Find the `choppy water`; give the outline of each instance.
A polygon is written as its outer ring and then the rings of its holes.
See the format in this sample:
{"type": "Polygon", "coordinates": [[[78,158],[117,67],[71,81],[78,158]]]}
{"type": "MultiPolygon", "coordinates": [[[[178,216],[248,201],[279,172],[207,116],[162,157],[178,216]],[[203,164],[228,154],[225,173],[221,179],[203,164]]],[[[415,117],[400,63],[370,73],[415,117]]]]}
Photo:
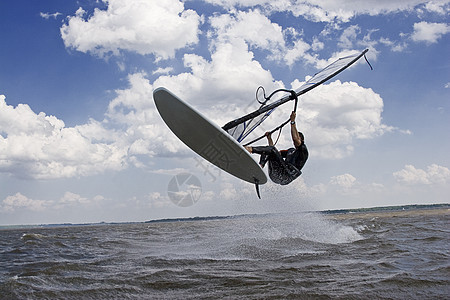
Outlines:
{"type": "Polygon", "coordinates": [[[58,299],[180,299],[202,298],[257,299],[261,298],[284,299],[294,298],[345,299],[450,299],[450,214],[447,209],[363,214],[327,215],[312,213],[244,217],[213,220],[131,224],[10,229],[0,230],[0,299],[58,299]]]}

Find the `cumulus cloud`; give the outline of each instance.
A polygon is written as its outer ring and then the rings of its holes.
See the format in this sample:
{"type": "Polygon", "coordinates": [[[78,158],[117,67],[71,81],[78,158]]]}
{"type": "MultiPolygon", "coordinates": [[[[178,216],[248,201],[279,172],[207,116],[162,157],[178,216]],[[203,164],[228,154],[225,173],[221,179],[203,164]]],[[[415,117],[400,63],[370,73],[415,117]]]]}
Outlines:
{"type": "Polygon", "coordinates": [[[344,175],[333,176],[330,181],[330,184],[338,186],[342,188],[347,189],[351,188],[355,184],[356,180],[356,178],[350,174],[342,174],[344,175]]]}
{"type": "MultiPolygon", "coordinates": [[[[153,86],[148,80],[145,73],[135,73],[128,76],[129,87],[115,91],[116,97],[111,100],[105,113],[105,117],[102,121],[92,120],[85,124],[78,125],[74,127],[66,127],[63,121],[53,116],[48,116],[43,112],[35,114],[27,104],[20,104],[15,108],[6,104],[5,97],[0,96],[0,171],[18,177],[45,179],[64,178],[93,175],[102,173],[106,171],[118,171],[133,166],[141,168],[151,165],[149,158],[156,156],[168,157],[172,154],[185,155],[188,150],[170,131],[165,125],[158,114],[152,98],[153,86]]],[[[175,76],[173,85],[177,83],[175,76]]]]}
{"type": "Polygon", "coordinates": [[[169,196],[162,195],[161,193],[157,192],[151,192],[147,197],[148,202],[148,206],[151,208],[160,208],[171,207],[173,204],[168,197],[169,196]]]}
{"type": "MultiPolygon", "coordinates": [[[[338,80],[331,83],[323,85],[302,96],[299,104],[302,108],[298,113],[298,118],[305,136],[306,143],[311,146],[311,151],[315,157],[334,159],[341,158],[350,155],[353,151],[353,143],[354,139],[368,139],[379,136],[388,131],[395,129],[382,123],[383,99],[376,93],[372,89],[364,88],[353,82],[342,82],[338,80]]],[[[301,83],[297,81],[293,83],[293,88],[298,87],[301,83]]]]}
{"type": "Polygon", "coordinates": [[[359,26],[357,25],[352,25],[345,29],[342,34],[339,40],[338,45],[340,48],[348,49],[352,49],[354,42],[356,39],[361,30],[359,26]]]}
{"type": "MultiPolygon", "coordinates": [[[[247,11],[238,11],[227,14],[215,15],[208,19],[211,26],[208,36],[213,47],[220,47],[226,44],[234,46],[241,44],[247,46],[249,50],[258,49],[271,53],[266,57],[270,60],[286,64],[291,67],[296,63],[300,61],[314,66],[320,69],[326,66],[330,61],[320,59],[315,51],[320,51],[325,46],[316,35],[310,45],[302,39],[303,33],[292,27],[288,27],[284,28],[278,24],[273,22],[258,9],[247,11]]],[[[339,46],[344,49],[339,53],[335,53],[332,59],[336,59],[344,54],[347,55],[354,54],[354,50],[348,50],[353,48],[355,43],[359,47],[367,47],[367,42],[358,41],[358,36],[361,32],[360,27],[355,25],[344,29],[339,40],[339,46]]],[[[372,55],[376,55],[375,50],[372,55]]]]}
{"type": "Polygon", "coordinates": [[[106,127],[115,128],[114,142],[125,150],[129,160],[139,167],[143,166],[138,157],[143,156],[147,157],[157,155],[167,155],[185,149],[175,136],[174,136],[164,124],[157,111],[153,101],[153,86],[148,80],[145,73],[137,73],[128,75],[129,87],[123,90],[116,90],[116,97],[109,103],[105,118],[101,125],[103,129],[106,127]]]}
{"type": "Polygon", "coordinates": [[[15,195],[9,196],[4,199],[0,204],[0,212],[13,212],[18,209],[28,209],[34,211],[41,211],[45,209],[49,205],[50,201],[38,200],[34,200],[29,198],[25,196],[20,193],[16,193],[15,195]]]}
{"type": "MultiPolygon", "coordinates": [[[[302,16],[307,19],[314,22],[349,22],[354,16],[362,14],[373,15],[386,14],[406,10],[411,10],[418,5],[429,2],[422,0],[397,0],[393,1],[387,0],[370,0],[359,2],[356,6],[354,0],[343,0],[339,1],[329,0],[281,1],[256,0],[206,0],[207,2],[222,6],[228,9],[235,7],[253,7],[258,5],[269,11],[290,11],[296,16],[302,16]]],[[[437,2],[445,2],[443,1],[434,1],[437,2]]]]}
{"type": "MultiPolygon", "coordinates": [[[[233,44],[228,43],[218,44],[209,61],[195,54],[185,54],[184,63],[192,72],[170,76],[166,75],[159,77],[152,85],[142,72],[128,75],[129,87],[122,90],[116,90],[116,96],[109,104],[103,121],[91,120],[87,123],[73,127],[66,127],[63,121],[42,112],[36,115],[25,103],[14,107],[7,105],[4,96],[0,97],[0,171],[20,177],[45,179],[84,176],[125,169],[132,165],[141,168],[151,165],[149,158],[157,156],[184,155],[191,152],[169,131],[159,116],[152,100],[152,92],[155,87],[165,86],[189,102],[220,125],[248,112],[247,104],[254,96],[254,87],[263,84],[270,88],[282,86],[281,82],[276,82],[269,71],[264,70],[241,39],[233,44]],[[227,108],[227,114],[223,114],[224,104],[227,108]],[[184,86],[190,86],[190,90],[183,90],[184,86]]],[[[302,97],[300,119],[313,155],[320,158],[341,158],[353,152],[352,140],[371,138],[392,129],[381,122],[383,102],[379,95],[354,83],[343,83],[337,80],[302,97]]],[[[266,121],[268,126],[278,126],[276,117],[266,121]]],[[[279,142],[284,142],[285,136],[279,142]]]]}
{"type": "Polygon", "coordinates": [[[86,204],[91,202],[90,200],[79,195],[71,192],[66,192],[63,196],[59,201],[59,204],[71,204],[69,205],[78,204],[86,204]]]}
{"type": "Polygon", "coordinates": [[[436,165],[438,164],[433,164],[428,166],[426,170],[422,169],[418,169],[412,165],[407,165],[401,170],[393,173],[394,178],[399,182],[404,183],[410,185],[418,185],[416,184],[425,185],[443,185],[450,182],[450,171],[447,167],[436,165]]]}
{"type": "Polygon", "coordinates": [[[450,9],[449,4],[448,6],[448,1],[444,0],[445,1],[431,1],[427,2],[422,6],[417,9],[419,16],[423,15],[427,12],[435,13],[441,15],[445,15],[450,9]]]}
{"type": "Polygon", "coordinates": [[[292,66],[296,61],[303,60],[308,63],[313,64],[317,64],[316,57],[308,53],[312,46],[305,42],[301,39],[295,40],[291,47],[287,47],[276,53],[271,57],[281,61],[285,61],[288,66],[292,66]]]}
{"type": "Polygon", "coordinates": [[[43,112],[35,114],[27,104],[19,104],[16,108],[6,104],[5,96],[0,95],[0,172],[12,174],[18,177],[46,179],[89,175],[108,170],[119,170],[126,166],[125,157],[126,151],[114,143],[102,142],[109,134],[95,134],[99,132],[105,133],[97,121],[93,121],[82,126],[66,127],[63,121],[53,116],[48,116],[43,112]]]}
{"type": "MultiPolygon", "coordinates": [[[[166,157],[174,154],[183,156],[189,151],[165,125],[157,111],[152,98],[153,86],[146,77],[146,73],[135,73],[128,76],[129,87],[115,91],[116,95],[109,103],[103,120],[99,121],[91,119],[88,123],[70,127],[66,127],[63,121],[53,116],[48,116],[43,112],[36,114],[27,104],[20,104],[16,107],[7,105],[5,96],[0,96],[0,172],[23,178],[47,179],[66,178],[99,174],[108,171],[119,171],[132,166],[143,168],[151,165],[149,158],[156,156],[166,157]]],[[[171,77],[163,77],[161,85],[178,86],[179,80],[183,80],[183,75],[171,77]]],[[[194,77],[204,75],[195,73],[194,77]]]]}
{"type": "MultiPolygon", "coordinates": [[[[43,112],[36,114],[27,104],[20,104],[16,107],[7,105],[5,96],[0,96],[0,172],[18,177],[42,179],[65,178],[98,174],[107,171],[115,171],[122,170],[130,166],[144,167],[150,164],[148,158],[155,156],[183,155],[189,151],[167,128],[158,114],[152,99],[153,86],[148,80],[145,73],[135,73],[128,76],[129,87],[122,90],[116,90],[116,96],[109,104],[103,121],[91,120],[87,123],[67,128],[63,121],[53,116],[48,116],[43,112]]],[[[224,45],[214,54],[211,63],[197,56],[186,56],[186,65],[190,65],[193,73],[186,73],[175,76],[162,76],[156,81],[156,86],[167,86],[179,95],[186,95],[189,100],[198,99],[192,103],[216,118],[219,124],[230,120],[231,116],[223,116],[223,101],[230,99],[236,100],[242,91],[242,81],[254,82],[252,86],[243,88],[253,93],[258,82],[273,83],[270,72],[265,72],[248,52],[224,45]],[[197,81],[202,85],[186,94],[181,88],[186,81],[193,87],[197,81]],[[199,97],[209,90],[214,99],[199,97]],[[235,64],[228,63],[230,56],[240,59],[231,59],[235,64]],[[203,64],[204,68],[198,68],[198,64],[203,64]],[[227,81],[225,87],[220,84],[227,81]],[[215,80],[211,74],[216,74],[215,80]]],[[[244,113],[240,107],[236,115],[244,113]]]]}
{"type": "MultiPolygon", "coordinates": [[[[323,48],[323,44],[316,38],[312,46],[304,42],[294,28],[283,29],[265,16],[261,10],[255,9],[244,12],[236,11],[229,14],[215,15],[210,18],[211,30],[208,35],[211,40],[211,55],[209,59],[196,54],[185,54],[182,59],[187,72],[170,75],[174,70],[170,68],[158,68],[152,75],[160,75],[152,84],[144,71],[128,75],[129,88],[115,91],[116,95],[109,104],[103,120],[91,120],[87,123],[72,127],[66,127],[63,121],[54,116],[48,116],[43,112],[35,114],[26,103],[14,107],[7,105],[4,96],[0,97],[0,171],[14,176],[44,179],[83,176],[101,173],[110,170],[122,170],[130,166],[145,167],[152,163],[147,159],[156,156],[184,155],[189,151],[167,128],[160,118],[152,100],[153,88],[164,86],[183,98],[220,125],[246,113],[250,110],[248,104],[253,103],[255,88],[261,84],[270,90],[284,86],[282,82],[276,81],[254,56],[252,49],[272,49],[272,58],[277,57],[290,65],[301,59],[318,67],[324,66],[329,62],[318,58],[309,51],[323,48]],[[291,43],[286,43],[288,34],[293,38],[291,43]],[[222,114],[226,104],[227,114],[222,114]]],[[[61,28],[61,33],[67,47],[100,55],[127,50],[143,54],[153,53],[160,58],[172,57],[175,50],[196,42],[200,17],[192,11],[185,10],[183,3],[174,0],[159,2],[110,0],[106,10],[96,9],[89,17],[81,7],[61,28]],[[167,37],[159,42],[163,33],[167,37]],[[166,18],[167,22],[161,22],[161,18],[166,18]]],[[[340,158],[353,153],[352,139],[372,138],[392,129],[381,122],[383,103],[381,97],[370,89],[363,88],[354,83],[343,83],[337,81],[307,94],[301,99],[303,108],[299,116],[315,157],[328,158],[340,158]]],[[[342,47],[349,47],[360,28],[355,26],[345,30],[341,40],[342,47]]],[[[275,117],[268,126],[278,125],[275,117]]],[[[352,52],[345,51],[335,54],[339,56],[352,52]]],[[[293,83],[293,89],[300,85],[298,81],[293,83]]]]}
{"type": "Polygon", "coordinates": [[[269,58],[273,60],[286,62],[290,66],[305,56],[307,51],[312,47],[300,39],[300,34],[293,28],[289,27],[284,29],[279,25],[273,22],[259,10],[253,10],[248,12],[240,11],[233,14],[225,14],[214,16],[210,18],[211,29],[209,33],[209,37],[213,37],[212,42],[213,46],[219,45],[219,47],[225,43],[232,44],[245,43],[250,49],[257,48],[271,52],[269,58]],[[293,40],[292,46],[288,46],[286,42],[289,38],[293,40]]]}
{"type": "Polygon", "coordinates": [[[375,182],[363,182],[358,179],[349,173],[346,173],[341,175],[332,176],[327,185],[319,185],[317,196],[323,202],[335,207],[367,207],[373,205],[377,202],[383,201],[391,198],[392,188],[390,183],[387,185],[375,182]]]}
{"type": "Polygon", "coordinates": [[[199,27],[201,20],[200,16],[193,10],[185,10],[183,2],[176,0],[157,1],[135,0],[126,1],[114,0],[103,1],[108,3],[107,10],[95,9],[94,13],[90,16],[80,7],[74,16],[68,17],[67,21],[61,28],[61,35],[66,46],[85,53],[90,52],[100,56],[111,54],[118,55],[121,50],[133,51],[143,55],[148,54],[154,54],[157,59],[166,59],[174,56],[176,50],[198,42],[199,27]]]}
{"type": "Polygon", "coordinates": [[[47,210],[58,210],[69,206],[73,206],[88,205],[97,203],[106,199],[102,196],[98,195],[90,199],[71,192],[66,192],[60,199],[52,200],[41,200],[29,198],[25,196],[19,192],[14,195],[8,196],[4,200],[0,202],[0,212],[10,213],[19,210],[27,210],[39,212],[47,210]]]}
{"type": "Polygon", "coordinates": [[[414,31],[411,37],[413,41],[418,42],[424,42],[428,44],[436,43],[442,36],[450,32],[450,25],[443,23],[430,23],[423,21],[414,24],[414,31]]]}
{"type": "MultiPolygon", "coordinates": [[[[196,13],[190,10],[185,11],[182,3],[174,0],[153,3],[142,0],[137,0],[122,2],[115,0],[109,2],[106,10],[96,9],[90,17],[81,7],[62,27],[61,34],[66,46],[82,52],[88,52],[101,56],[112,54],[118,55],[122,49],[143,54],[153,53],[159,59],[172,58],[176,50],[198,43],[199,25],[202,20],[196,13]],[[184,14],[188,12],[191,18],[184,20],[184,14]]],[[[330,14],[325,7],[329,7],[331,3],[323,3],[319,5],[306,3],[286,5],[278,2],[274,4],[261,1],[237,1],[233,4],[254,7],[247,11],[243,11],[232,9],[229,13],[212,15],[208,20],[211,26],[206,35],[211,48],[219,47],[226,43],[233,44],[245,43],[249,49],[260,49],[269,52],[268,59],[283,62],[290,66],[299,61],[319,66],[324,64],[313,52],[322,49],[324,44],[315,36],[311,44],[303,40],[300,33],[293,27],[282,28],[279,24],[273,22],[267,17],[273,10],[288,11],[295,11],[299,8],[308,7],[307,11],[323,10],[320,15],[326,16],[327,22],[334,22],[336,15],[330,14]]],[[[360,30],[358,26],[351,26],[342,33],[338,46],[350,50],[360,30]]],[[[153,74],[162,74],[169,70],[160,68],[153,74]]],[[[229,7],[234,5],[228,1],[225,6],[229,7]]],[[[304,17],[309,16],[299,13],[304,17]]],[[[336,8],[331,4],[332,9],[336,8]]]]}
{"type": "Polygon", "coordinates": [[[247,12],[243,11],[238,11],[235,15],[225,14],[211,17],[210,20],[212,30],[211,34],[217,35],[219,42],[235,39],[243,39],[251,46],[266,49],[277,48],[284,44],[282,29],[280,25],[271,22],[271,20],[264,15],[258,10],[252,10],[247,12]]]}
{"type": "Polygon", "coordinates": [[[255,88],[260,85],[264,85],[273,88],[283,84],[274,80],[270,71],[265,70],[258,61],[254,59],[253,53],[248,51],[246,43],[242,40],[237,39],[226,43],[217,43],[214,51],[211,55],[211,60],[207,60],[199,55],[193,54],[186,54],[183,59],[185,67],[191,71],[172,76],[160,76],[153,84],[155,87],[164,86],[195,106],[208,116],[213,118],[218,124],[223,124],[231,118],[237,116],[243,112],[242,107],[246,107],[250,101],[254,99],[255,88]],[[224,117],[223,112],[223,104],[226,104],[230,115],[224,117]],[[184,88],[189,85],[189,89],[184,88]]]}

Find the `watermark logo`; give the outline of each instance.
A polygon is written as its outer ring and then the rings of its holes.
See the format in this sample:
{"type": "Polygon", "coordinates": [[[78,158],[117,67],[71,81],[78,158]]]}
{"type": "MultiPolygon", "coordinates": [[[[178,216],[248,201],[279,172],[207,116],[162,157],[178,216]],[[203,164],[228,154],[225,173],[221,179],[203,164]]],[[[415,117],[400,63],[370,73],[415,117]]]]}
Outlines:
{"type": "Polygon", "coordinates": [[[169,183],[167,192],[170,199],[175,205],[182,207],[188,207],[194,205],[200,198],[202,194],[202,186],[200,181],[195,175],[188,173],[180,173],[172,178],[169,183]]]}
{"type": "Polygon", "coordinates": [[[196,167],[198,167],[202,169],[203,171],[203,175],[207,175],[211,178],[211,182],[215,182],[217,180],[217,176],[221,177],[220,176],[220,172],[221,170],[215,166],[198,157],[194,157],[194,160],[197,162],[196,167]]]}

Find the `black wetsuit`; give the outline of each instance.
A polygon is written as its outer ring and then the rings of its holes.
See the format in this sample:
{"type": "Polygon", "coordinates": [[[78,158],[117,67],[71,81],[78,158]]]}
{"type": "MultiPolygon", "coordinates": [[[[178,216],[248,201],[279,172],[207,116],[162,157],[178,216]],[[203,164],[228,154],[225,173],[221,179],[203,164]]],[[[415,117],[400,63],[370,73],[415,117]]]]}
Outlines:
{"type": "Polygon", "coordinates": [[[258,146],[252,148],[252,153],[261,154],[260,164],[263,166],[268,160],[269,164],[269,176],[273,182],[282,185],[286,185],[290,183],[302,174],[301,170],[309,156],[306,145],[303,143],[299,147],[286,150],[278,151],[275,146],[258,146]]]}

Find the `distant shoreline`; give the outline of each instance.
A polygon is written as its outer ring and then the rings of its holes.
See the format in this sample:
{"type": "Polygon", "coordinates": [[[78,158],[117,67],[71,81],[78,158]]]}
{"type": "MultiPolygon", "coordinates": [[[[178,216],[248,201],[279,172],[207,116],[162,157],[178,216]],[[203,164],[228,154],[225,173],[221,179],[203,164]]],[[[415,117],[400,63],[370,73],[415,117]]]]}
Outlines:
{"type": "Polygon", "coordinates": [[[393,211],[417,210],[442,209],[446,209],[444,208],[450,209],[450,204],[446,203],[441,204],[437,204],[421,205],[417,204],[413,205],[407,205],[389,206],[377,207],[365,208],[349,209],[345,209],[329,210],[321,211],[321,213],[328,214],[336,214],[359,213],[376,212],[393,211]]]}
{"type": "MultiPolygon", "coordinates": [[[[204,221],[226,219],[234,219],[248,217],[263,217],[280,213],[267,213],[265,214],[248,214],[225,216],[215,216],[175,218],[171,218],[157,219],[139,222],[109,222],[87,223],[72,223],[50,224],[12,225],[0,225],[0,230],[30,228],[46,228],[59,227],[82,226],[96,226],[109,225],[132,224],[170,223],[171,222],[187,222],[204,221]]],[[[388,206],[366,208],[346,209],[327,210],[319,211],[310,211],[309,213],[319,213],[327,215],[342,215],[351,214],[392,212],[405,211],[430,210],[441,209],[450,209],[450,203],[444,203],[440,204],[428,204],[420,205],[422,204],[388,206]]],[[[308,213],[307,210],[303,213],[308,213]]]]}

